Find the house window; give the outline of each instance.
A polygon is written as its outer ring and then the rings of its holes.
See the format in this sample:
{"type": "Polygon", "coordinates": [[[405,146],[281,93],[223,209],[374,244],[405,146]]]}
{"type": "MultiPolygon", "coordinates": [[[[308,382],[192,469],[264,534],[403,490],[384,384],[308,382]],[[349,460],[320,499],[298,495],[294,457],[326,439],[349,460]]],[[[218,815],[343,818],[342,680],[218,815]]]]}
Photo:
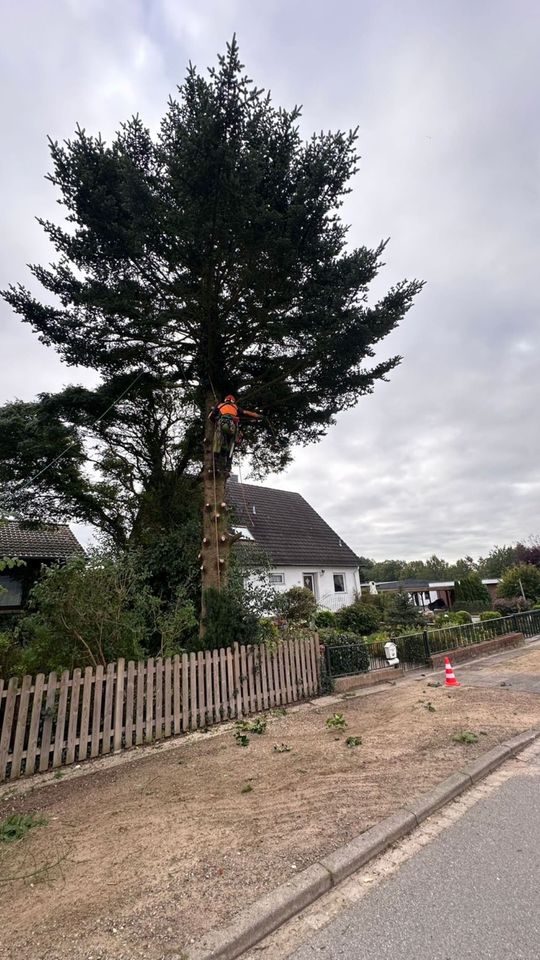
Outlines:
{"type": "Polygon", "coordinates": [[[285,584],[285,578],[284,573],[269,573],[269,580],[270,584],[285,584]]]}
{"type": "Polygon", "coordinates": [[[0,579],[0,607],[17,607],[21,605],[22,599],[22,582],[9,576],[2,576],[0,579]]]}
{"type": "Polygon", "coordinates": [[[334,589],[335,593],[346,593],[345,578],[345,574],[334,574],[333,577],[334,585],[334,589]]]}

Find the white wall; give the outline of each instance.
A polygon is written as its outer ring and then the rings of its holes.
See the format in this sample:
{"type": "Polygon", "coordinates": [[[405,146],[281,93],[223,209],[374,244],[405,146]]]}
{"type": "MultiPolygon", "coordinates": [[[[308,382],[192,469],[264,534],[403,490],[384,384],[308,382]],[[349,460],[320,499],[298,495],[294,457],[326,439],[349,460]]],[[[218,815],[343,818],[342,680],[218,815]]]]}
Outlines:
{"type": "Polygon", "coordinates": [[[335,611],[354,602],[355,592],[359,592],[360,588],[358,569],[349,567],[330,567],[324,568],[314,565],[304,565],[303,567],[283,566],[276,566],[271,569],[271,573],[284,575],[284,582],[272,584],[276,590],[283,592],[294,586],[304,586],[304,574],[310,573],[315,575],[315,594],[320,607],[335,611]],[[345,582],[345,593],[335,592],[333,574],[342,574],[345,582]]]}

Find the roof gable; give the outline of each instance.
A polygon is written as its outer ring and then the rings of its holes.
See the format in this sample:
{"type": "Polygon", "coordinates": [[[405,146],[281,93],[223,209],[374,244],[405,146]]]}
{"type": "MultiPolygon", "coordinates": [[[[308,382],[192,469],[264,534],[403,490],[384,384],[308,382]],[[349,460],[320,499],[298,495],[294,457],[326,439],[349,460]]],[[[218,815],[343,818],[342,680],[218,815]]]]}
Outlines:
{"type": "Polygon", "coordinates": [[[0,522],[0,556],[16,557],[21,559],[62,560],[74,555],[84,554],[84,549],[66,524],[54,525],[50,524],[34,526],[12,521],[0,522]]]}
{"type": "Polygon", "coordinates": [[[234,511],[235,519],[238,525],[247,526],[256,541],[268,554],[274,565],[358,567],[360,560],[338,535],[298,493],[250,484],[241,484],[231,477],[227,483],[227,498],[234,511]]]}

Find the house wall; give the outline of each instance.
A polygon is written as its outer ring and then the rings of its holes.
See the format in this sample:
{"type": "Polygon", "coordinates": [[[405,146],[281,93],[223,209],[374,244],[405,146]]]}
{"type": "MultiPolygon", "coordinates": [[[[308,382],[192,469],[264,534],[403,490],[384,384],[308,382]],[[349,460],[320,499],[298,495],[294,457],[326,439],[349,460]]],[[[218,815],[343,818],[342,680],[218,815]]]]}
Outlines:
{"type": "Polygon", "coordinates": [[[332,567],[322,568],[317,565],[309,565],[300,566],[276,566],[271,569],[271,574],[283,575],[283,583],[272,583],[276,590],[284,592],[295,586],[304,586],[304,574],[313,574],[315,579],[315,595],[320,607],[331,610],[337,610],[352,603],[356,592],[360,592],[360,582],[357,568],[345,567],[332,567]],[[334,585],[334,574],[344,576],[345,592],[336,592],[334,585]]]}

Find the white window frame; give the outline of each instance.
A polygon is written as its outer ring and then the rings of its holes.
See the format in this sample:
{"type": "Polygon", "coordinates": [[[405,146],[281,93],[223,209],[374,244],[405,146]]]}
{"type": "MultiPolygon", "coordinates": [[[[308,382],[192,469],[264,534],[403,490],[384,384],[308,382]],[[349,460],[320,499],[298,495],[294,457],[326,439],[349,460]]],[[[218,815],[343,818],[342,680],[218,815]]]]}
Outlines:
{"type": "Polygon", "coordinates": [[[271,572],[269,575],[269,580],[270,584],[275,585],[285,585],[285,574],[280,572],[271,572]]]}
{"type": "Polygon", "coordinates": [[[332,574],[333,578],[334,592],[336,594],[348,594],[347,583],[347,578],[345,572],[336,572],[332,574]],[[337,590],[335,580],[336,577],[341,577],[343,581],[343,590],[337,590]]]}

